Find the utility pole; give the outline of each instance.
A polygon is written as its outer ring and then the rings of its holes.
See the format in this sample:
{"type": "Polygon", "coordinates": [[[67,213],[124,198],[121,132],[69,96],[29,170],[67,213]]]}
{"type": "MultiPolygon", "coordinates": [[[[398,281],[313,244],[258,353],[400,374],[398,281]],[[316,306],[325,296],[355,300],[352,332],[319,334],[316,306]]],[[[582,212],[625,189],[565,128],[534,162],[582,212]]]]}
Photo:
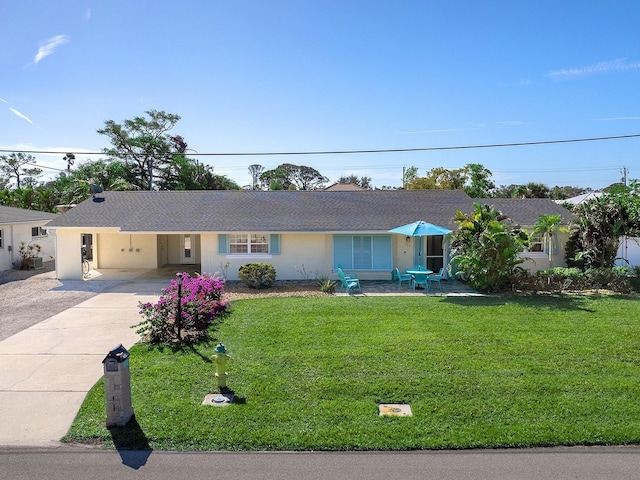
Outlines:
{"type": "Polygon", "coordinates": [[[623,185],[626,187],[627,185],[627,178],[628,170],[626,166],[624,166],[622,170],[623,177],[622,178],[623,185]]]}

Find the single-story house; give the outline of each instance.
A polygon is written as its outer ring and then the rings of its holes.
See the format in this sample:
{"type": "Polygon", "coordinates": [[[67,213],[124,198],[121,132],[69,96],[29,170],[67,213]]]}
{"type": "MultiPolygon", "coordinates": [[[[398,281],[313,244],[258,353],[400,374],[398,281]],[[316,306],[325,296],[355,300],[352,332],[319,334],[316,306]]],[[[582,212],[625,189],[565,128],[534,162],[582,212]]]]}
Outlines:
{"type": "MultiPolygon", "coordinates": [[[[327,275],[335,277],[335,269],[339,263],[347,270],[356,271],[362,280],[389,279],[391,270],[396,266],[402,270],[421,263],[435,271],[449,264],[449,239],[443,236],[425,237],[407,237],[387,232],[392,228],[422,220],[454,230],[453,218],[457,209],[468,213],[473,210],[473,200],[462,191],[444,190],[367,190],[359,191],[149,191],[104,192],[88,199],[57,218],[50,225],[57,237],[56,267],[58,279],[82,279],[81,253],[84,249],[93,269],[152,269],[168,265],[197,264],[202,272],[219,272],[231,280],[237,280],[239,267],[248,263],[270,263],[275,267],[278,280],[293,280],[327,275]]],[[[513,209],[513,220],[521,223],[517,215],[530,222],[540,214],[568,213],[565,209],[551,201],[536,202],[529,207],[527,200],[511,200],[522,205],[513,209]]]]}
{"type": "Polygon", "coordinates": [[[45,226],[58,215],[57,214],[4,206],[0,206],[0,271],[8,270],[20,263],[21,259],[19,251],[22,243],[26,245],[38,245],[42,248],[38,256],[45,262],[53,259],[55,254],[55,237],[49,233],[45,226]]]}

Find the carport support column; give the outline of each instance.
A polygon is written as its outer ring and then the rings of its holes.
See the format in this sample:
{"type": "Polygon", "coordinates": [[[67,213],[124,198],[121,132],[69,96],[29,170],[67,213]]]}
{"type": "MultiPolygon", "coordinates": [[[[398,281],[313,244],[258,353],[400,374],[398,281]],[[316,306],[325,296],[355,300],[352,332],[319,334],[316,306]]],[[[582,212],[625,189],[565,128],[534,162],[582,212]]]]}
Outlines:
{"type": "Polygon", "coordinates": [[[82,231],[78,229],[71,229],[57,228],[55,231],[56,239],[55,256],[56,278],[62,280],[82,280],[82,260],[81,256],[82,240],[82,231]]]}

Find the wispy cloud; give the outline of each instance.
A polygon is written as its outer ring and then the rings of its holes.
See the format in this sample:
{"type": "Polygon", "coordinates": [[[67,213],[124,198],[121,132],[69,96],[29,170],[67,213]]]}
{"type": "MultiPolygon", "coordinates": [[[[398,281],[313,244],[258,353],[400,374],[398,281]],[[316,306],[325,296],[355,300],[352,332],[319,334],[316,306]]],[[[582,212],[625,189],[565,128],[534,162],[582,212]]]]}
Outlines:
{"type": "Polygon", "coordinates": [[[428,130],[410,131],[400,132],[401,135],[424,134],[427,133],[437,133],[454,132],[474,130],[485,127],[471,127],[469,128],[460,128],[440,129],[428,130]]]}
{"type": "Polygon", "coordinates": [[[583,67],[557,70],[548,73],[547,76],[558,80],[573,79],[596,74],[612,72],[621,72],[640,69],[640,62],[628,62],[627,59],[616,59],[618,60],[602,62],[583,67]]]}
{"type": "Polygon", "coordinates": [[[33,125],[33,121],[25,115],[13,108],[9,107],[9,110],[17,116],[25,120],[31,124],[33,125]]]}
{"type": "Polygon", "coordinates": [[[525,125],[528,123],[521,121],[513,120],[511,121],[500,121],[496,122],[497,125],[502,126],[518,126],[525,125]]]}
{"type": "Polygon", "coordinates": [[[0,101],[6,103],[8,103],[5,99],[1,98],[0,97],[0,101]]]}
{"type": "Polygon", "coordinates": [[[50,55],[55,51],[57,47],[68,42],[70,38],[66,35],[58,35],[47,40],[45,44],[40,47],[34,59],[34,63],[39,63],[43,59],[50,55]]]}
{"type": "Polygon", "coordinates": [[[599,118],[595,120],[602,121],[636,121],[640,120],[640,116],[628,116],[626,117],[615,117],[599,118]]]}
{"type": "Polygon", "coordinates": [[[92,11],[89,7],[85,12],[85,20],[87,21],[91,20],[92,12],[92,11]]]}

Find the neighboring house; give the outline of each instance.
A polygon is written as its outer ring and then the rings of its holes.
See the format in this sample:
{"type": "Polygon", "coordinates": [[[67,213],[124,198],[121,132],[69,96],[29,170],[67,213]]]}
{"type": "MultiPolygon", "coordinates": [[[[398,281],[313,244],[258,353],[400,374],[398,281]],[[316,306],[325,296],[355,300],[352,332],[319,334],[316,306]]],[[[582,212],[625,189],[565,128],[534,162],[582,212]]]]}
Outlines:
{"type": "Polygon", "coordinates": [[[519,254],[526,259],[521,266],[531,272],[547,269],[553,267],[566,267],[565,252],[566,242],[569,236],[568,227],[572,217],[572,213],[564,207],[549,199],[528,198],[524,199],[509,199],[497,198],[495,199],[483,199],[475,200],[481,203],[492,205],[504,215],[508,217],[515,223],[531,234],[533,230],[533,226],[541,215],[561,215],[561,231],[556,232],[554,236],[553,249],[551,253],[551,262],[549,259],[548,244],[541,235],[532,235],[528,251],[519,254]]]}
{"type": "MultiPolygon", "coordinates": [[[[321,275],[333,275],[338,263],[348,270],[356,270],[361,279],[390,279],[393,267],[405,269],[417,264],[425,264],[433,270],[448,266],[448,238],[438,237],[415,238],[389,233],[390,229],[420,220],[454,229],[455,211],[472,212],[474,201],[462,191],[438,190],[367,190],[361,191],[215,191],[105,192],[83,202],[57,218],[50,225],[57,237],[56,270],[59,279],[81,279],[81,249],[85,249],[94,269],[152,269],[171,264],[198,264],[201,272],[225,272],[230,280],[238,279],[238,268],[246,263],[267,262],[275,267],[278,280],[302,279],[301,272],[308,272],[311,279],[321,275]]],[[[527,221],[536,213],[555,213],[559,206],[549,201],[528,208],[514,209],[514,215],[527,211],[527,221]]]]}
{"type": "Polygon", "coordinates": [[[361,191],[365,189],[358,185],[351,183],[346,184],[342,183],[335,183],[321,190],[328,191],[361,191]]]}
{"type": "Polygon", "coordinates": [[[42,248],[40,256],[44,262],[54,259],[55,247],[55,237],[49,234],[46,225],[58,215],[50,213],[4,206],[0,206],[0,271],[9,270],[21,261],[19,250],[21,244],[30,245],[39,244],[42,248]]]}

